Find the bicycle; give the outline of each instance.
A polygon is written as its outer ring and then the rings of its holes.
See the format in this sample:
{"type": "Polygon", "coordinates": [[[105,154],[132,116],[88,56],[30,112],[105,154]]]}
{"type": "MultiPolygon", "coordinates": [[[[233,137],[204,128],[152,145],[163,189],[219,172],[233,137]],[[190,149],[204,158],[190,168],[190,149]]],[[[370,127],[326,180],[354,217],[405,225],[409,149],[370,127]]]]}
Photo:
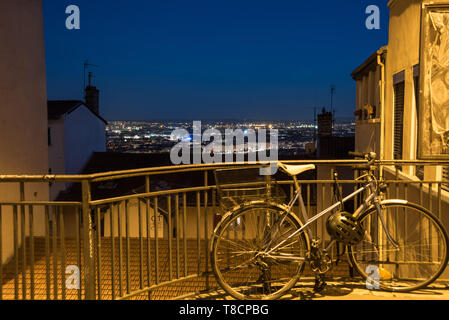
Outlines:
{"type": "MultiPolygon", "coordinates": [[[[210,244],[210,252],[213,271],[218,282],[227,293],[237,299],[277,299],[287,293],[298,281],[307,262],[315,275],[315,290],[319,291],[325,286],[324,275],[329,269],[332,263],[329,251],[335,244],[343,243],[349,263],[361,276],[372,289],[402,292],[407,292],[428,286],[440,276],[448,262],[448,236],[442,224],[430,211],[419,205],[400,199],[382,199],[381,195],[385,192],[386,186],[375,177],[376,154],[349,153],[353,156],[367,160],[366,164],[352,166],[363,173],[358,179],[363,186],[344,198],[339,193],[337,202],[309,219],[297,178],[300,173],[315,169],[315,165],[289,165],[279,162],[278,167],[292,178],[295,190],[294,195],[287,204],[269,200],[255,200],[238,205],[225,214],[215,228],[210,244]],[[326,223],[326,228],[331,240],[323,251],[321,242],[312,232],[311,225],[327,213],[331,213],[326,223]],[[362,203],[352,214],[341,210],[345,202],[359,195],[364,195],[362,203]],[[298,200],[302,221],[292,211],[293,206],[298,200]]],[[[338,180],[335,176],[336,189],[338,190],[338,180]]]]}

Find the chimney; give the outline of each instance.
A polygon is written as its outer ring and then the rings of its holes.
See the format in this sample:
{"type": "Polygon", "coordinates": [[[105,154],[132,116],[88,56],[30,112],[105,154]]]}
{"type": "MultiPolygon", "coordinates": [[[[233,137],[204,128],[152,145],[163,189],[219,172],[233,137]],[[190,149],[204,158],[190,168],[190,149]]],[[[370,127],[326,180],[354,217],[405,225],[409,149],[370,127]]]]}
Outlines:
{"type": "Polygon", "coordinates": [[[332,136],[333,132],[333,116],[332,112],[327,112],[323,107],[322,113],[318,115],[318,135],[319,137],[328,136],[332,136]]]}
{"type": "Polygon", "coordinates": [[[89,72],[89,81],[88,85],[85,89],[85,102],[88,107],[95,113],[99,115],[99,90],[94,86],[92,86],[92,72],[89,72]]]}

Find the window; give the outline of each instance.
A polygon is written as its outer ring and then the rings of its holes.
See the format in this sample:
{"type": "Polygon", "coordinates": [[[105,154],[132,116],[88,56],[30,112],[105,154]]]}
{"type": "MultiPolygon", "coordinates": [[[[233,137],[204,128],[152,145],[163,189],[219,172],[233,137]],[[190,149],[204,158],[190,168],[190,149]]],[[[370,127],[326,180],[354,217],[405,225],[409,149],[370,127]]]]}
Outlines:
{"type": "Polygon", "coordinates": [[[51,129],[52,128],[48,127],[48,146],[51,146],[52,143],[51,138],[51,129]]]}
{"type": "Polygon", "coordinates": [[[405,83],[404,79],[405,71],[399,73],[394,76],[394,128],[393,153],[394,159],[398,159],[402,160],[403,156],[403,126],[404,104],[404,97],[405,83]]]}

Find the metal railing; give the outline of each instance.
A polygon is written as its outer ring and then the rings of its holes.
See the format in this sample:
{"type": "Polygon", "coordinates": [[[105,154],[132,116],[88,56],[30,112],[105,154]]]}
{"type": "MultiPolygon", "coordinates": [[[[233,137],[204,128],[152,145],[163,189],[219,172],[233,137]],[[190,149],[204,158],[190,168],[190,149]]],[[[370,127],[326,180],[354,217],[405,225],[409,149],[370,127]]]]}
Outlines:
{"type": "MultiPolygon", "coordinates": [[[[221,168],[238,167],[261,167],[260,163],[237,164],[233,163],[162,167],[84,175],[70,175],[26,176],[0,175],[0,186],[4,184],[17,189],[17,201],[0,201],[0,263],[0,299],[174,299],[217,287],[211,271],[208,249],[208,242],[222,211],[213,176],[213,171],[221,168]],[[34,183],[48,184],[70,183],[78,200],[72,201],[30,201],[25,198],[26,186],[34,183]],[[133,188],[105,196],[98,193],[99,185],[114,181],[119,187],[131,179],[133,188]],[[156,181],[177,181],[177,187],[157,189],[156,181]]],[[[440,161],[383,161],[383,173],[387,187],[387,196],[391,198],[404,198],[427,207],[447,224],[449,220],[449,193],[442,188],[446,181],[410,179],[403,177],[394,166],[440,166],[448,163],[440,161]]],[[[340,172],[340,184],[342,193],[353,191],[358,185],[350,166],[365,162],[353,160],[328,161],[324,160],[308,161],[285,161],[292,164],[314,163],[321,175],[329,178],[319,180],[308,178],[300,180],[306,208],[311,216],[330,204],[333,188],[332,171],[340,172]]],[[[279,174],[279,183],[288,195],[293,195],[293,184],[286,175],[279,174]]],[[[316,233],[326,241],[325,220],[316,223],[313,227],[316,233]]],[[[347,210],[358,205],[356,198],[347,210]]]]}

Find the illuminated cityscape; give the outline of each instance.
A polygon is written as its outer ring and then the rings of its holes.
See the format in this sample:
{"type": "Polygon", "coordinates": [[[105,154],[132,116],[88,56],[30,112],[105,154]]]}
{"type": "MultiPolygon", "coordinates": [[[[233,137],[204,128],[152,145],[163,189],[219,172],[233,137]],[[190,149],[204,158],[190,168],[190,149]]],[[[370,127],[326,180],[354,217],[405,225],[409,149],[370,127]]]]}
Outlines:
{"type": "MultiPolygon", "coordinates": [[[[178,142],[178,139],[171,139],[171,133],[177,129],[184,129],[191,133],[193,132],[193,121],[159,121],[155,122],[147,121],[109,121],[106,129],[107,151],[114,152],[155,153],[160,153],[169,152],[172,147],[178,142]]],[[[306,153],[306,145],[315,142],[317,127],[313,121],[264,121],[218,121],[202,121],[202,131],[213,128],[219,130],[224,135],[225,129],[230,129],[235,130],[240,129],[244,132],[252,128],[256,133],[261,129],[266,129],[268,134],[270,129],[274,129],[278,130],[278,145],[280,154],[298,155],[306,153]]],[[[333,135],[346,137],[350,136],[354,136],[355,123],[350,121],[335,122],[333,135]]]]}

